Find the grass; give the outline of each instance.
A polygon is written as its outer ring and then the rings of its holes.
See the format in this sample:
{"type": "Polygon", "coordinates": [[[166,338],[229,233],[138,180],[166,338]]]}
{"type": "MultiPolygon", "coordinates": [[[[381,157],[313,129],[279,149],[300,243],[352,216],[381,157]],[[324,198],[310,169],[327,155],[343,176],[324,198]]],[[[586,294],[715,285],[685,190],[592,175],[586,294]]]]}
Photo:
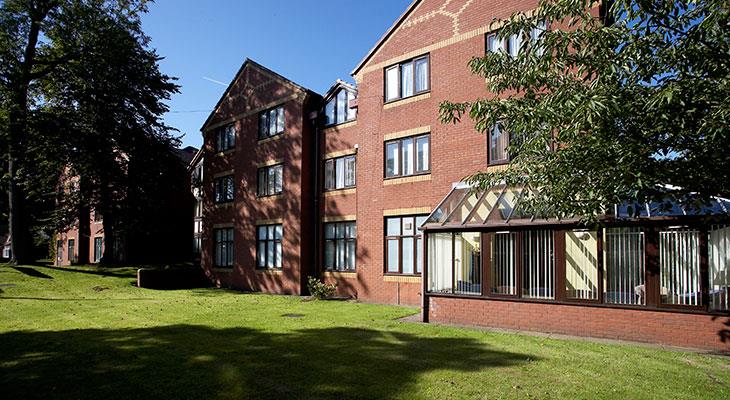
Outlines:
{"type": "Polygon", "coordinates": [[[730,399],[730,358],[627,345],[613,345],[400,322],[400,318],[416,313],[417,309],[346,302],[305,301],[301,298],[240,293],[213,289],[158,291],[135,288],[133,269],[98,270],[91,268],[60,269],[45,267],[13,268],[0,265],[0,391],[4,398],[41,399],[91,398],[110,399],[147,398],[181,399],[195,398],[244,399],[249,398],[322,399],[367,398],[378,399],[613,398],[730,399]]]}

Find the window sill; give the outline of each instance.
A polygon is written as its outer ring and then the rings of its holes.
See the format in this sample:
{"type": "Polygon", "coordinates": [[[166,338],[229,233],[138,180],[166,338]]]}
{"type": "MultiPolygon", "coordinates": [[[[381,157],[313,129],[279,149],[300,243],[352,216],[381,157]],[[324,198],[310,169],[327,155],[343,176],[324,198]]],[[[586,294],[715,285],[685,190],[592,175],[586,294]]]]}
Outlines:
{"type": "Polygon", "coordinates": [[[494,164],[489,164],[486,170],[486,172],[498,172],[505,171],[508,167],[509,163],[492,163],[494,164]]]}
{"type": "Polygon", "coordinates": [[[272,195],[266,196],[257,196],[257,200],[260,201],[273,201],[281,199],[285,198],[284,197],[283,193],[281,194],[272,195]]]}
{"type": "Polygon", "coordinates": [[[283,132],[273,136],[262,139],[259,139],[258,142],[259,145],[262,144],[279,140],[283,138],[284,134],[283,132]]]}
{"type": "Polygon", "coordinates": [[[235,147],[227,150],[221,151],[216,152],[215,155],[221,157],[234,153],[236,151],[235,147]]]}
{"type": "Polygon", "coordinates": [[[356,279],[358,274],[354,271],[325,271],[324,273],[324,277],[326,277],[338,279],[342,278],[343,279],[356,279]]]}
{"type": "Polygon", "coordinates": [[[431,93],[429,91],[423,93],[412,96],[405,98],[394,100],[389,101],[384,104],[383,108],[387,110],[392,108],[430,98],[431,93]]]}
{"type": "Polygon", "coordinates": [[[383,182],[383,186],[395,185],[402,184],[419,182],[426,181],[431,181],[431,172],[422,174],[403,177],[389,178],[385,178],[383,182]]]}
{"type": "Polygon", "coordinates": [[[323,196],[326,197],[342,196],[354,194],[356,193],[356,188],[346,188],[344,189],[330,190],[323,193],[323,196]]]}
{"type": "Polygon", "coordinates": [[[233,272],[233,268],[232,266],[230,267],[212,267],[211,270],[216,273],[231,273],[233,272]]]}
{"type": "Polygon", "coordinates": [[[383,282],[388,282],[411,283],[421,283],[421,274],[400,274],[386,273],[383,278],[383,282]]]}
{"type": "Polygon", "coordinates": [[[343,129],[355,126],[357,125],[357,119],[333,125],[328,125],[323,128],[323,133],[328,133],[337,132],[343,129]]]}
{"type": "Polygon", "coordinates": [[[227,201],[229,202],[216,203],[214,204],[214,208],[218,209],[221,208],[228,208],[233,206],[234,205],[234,201],[227,201]]]}
{"type": "Polygon", "coordinates": [[[255,270],[257,274],[266,275],[283,275],[284,272],[283,269],[259,269],[261,268],[255,270]]]}

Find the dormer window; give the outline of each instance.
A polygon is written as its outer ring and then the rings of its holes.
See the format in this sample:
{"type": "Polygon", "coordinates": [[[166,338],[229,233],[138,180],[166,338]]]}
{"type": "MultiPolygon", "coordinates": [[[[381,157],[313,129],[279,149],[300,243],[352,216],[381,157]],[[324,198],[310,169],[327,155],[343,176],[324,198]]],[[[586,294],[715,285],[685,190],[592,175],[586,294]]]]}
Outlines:
{"type": "Polygon", "coordinates": [[[334,97],[325,105],[326,125],[335,125],[355,120],[357,115],[357,109],[349,105],[355,100],[355,96],[354,92],[344,89],[340,89],[334,97]]]}

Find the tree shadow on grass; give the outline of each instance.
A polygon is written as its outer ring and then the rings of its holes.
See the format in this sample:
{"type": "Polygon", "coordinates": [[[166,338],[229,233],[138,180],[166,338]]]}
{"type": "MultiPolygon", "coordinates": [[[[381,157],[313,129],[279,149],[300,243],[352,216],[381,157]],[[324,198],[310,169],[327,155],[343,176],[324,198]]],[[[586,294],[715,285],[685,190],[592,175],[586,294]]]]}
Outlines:
{"type": "Polygon", "coordinates": [[[10,268],[12,268],[12,269],[32,277],[46,279],[52,279],[54,278],[50,276],[41,272],[36,269],[28,267],[25,267],[15,266],[10,268]]]}
{"type": "Polygon", "coordinates": [[[343,327],[320,329],[305,329],[282,333],[273,333],[245,328],[214,329],[202,326],[179,325],[159,328],[123,330],[78,330],[59,332],[12,332],[0,334],[0,392],[9,398],[101,398],[106,399],[147,398],[271,398],[294,399],[390,398],[409,393],[417,387],[420,375],[439,370],[462,372],[517,365],[535,360],[536,356],[495,350],[471,338],[417,337],[409,334],[343,327]]]}

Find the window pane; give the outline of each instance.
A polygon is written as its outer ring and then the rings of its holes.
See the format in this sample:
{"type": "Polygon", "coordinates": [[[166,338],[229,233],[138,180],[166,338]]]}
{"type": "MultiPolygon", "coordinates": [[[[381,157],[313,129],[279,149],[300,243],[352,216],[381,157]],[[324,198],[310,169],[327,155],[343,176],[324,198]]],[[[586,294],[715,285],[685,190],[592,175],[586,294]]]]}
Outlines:
{"type": "Polygon", "coordinates": [[[355,221],[347,224],[347,232],[346,237],[348,238],[355,239],[357,236],[357,232],[356,225],[355,221]]]}
{"type": "Polygon", "coordinates": [[[453,272],[452,264],[453,258],[452,237],[452,233],[438,233],[428,235],[428,244],[429,248],[428,257],[428,287],[431,292],[442,293],[451,293],[453,286],[453,272]]]}
{"type": "Polygon", "coordinates": [[[503,161],[507,160],[507,148],[509,144],[509,135],[505,131],[501,124],[496,124],[492,129],[490,136],[490,161],[503,161]]]}
{"type": "Polygon", "coordinates": [[[335,268],[335,241],[331,240],[327,240],[325,244],[325,268],[335,268]]]}
{"type": "Polygon", "coordinates": [[[345,158],[346,165],[345,168],[345,187],[351,187],[355,186],[356,164],[356,160],[354,156],[345,158]]]}
{"type": "Polygon", "coordinates": [[[402,250],[403,254],[402,259],[402,274],[414,274],[414,264],[415,260],[414,253],[415,250],[414,245],[414,239],[411,237],[404,237],[402,240],[402,250]]]}
{"type": "Polygon", "coordinates": [[[283,226],[281,225],[275,225],[274,228],[274,239],[279,240],[283,239],[283,226]]]}
{"type": "Polygon", "coordinates": [[[396,176],[400,174],[399,157],[399,149],[398,142],[395,142],[386,144],[386,177],[396,176]]]}
{"type": "Polygon", "coordinates": [[[416,67],[416,83],[415,92],[421,92],[429,90],[429,58],[423,58],[415,61],[416,67]]]}
{"type": "Polygon", "coordinates": [[[280,133],[284,131],[285,129],[285,111],[283,106],[278,108],[277,109],[277,126],[276,133],[280,133]]]}
{"type": "Polygon", "coordinates": [[[555,268],[554,263],[554,235],[552,231],[546,230],[528,231],[522,233],[522,294],[524,298],[554,299],[555,268]]]}
{"type": "Polygon", "coordinates": [[[283,166],[279,165],[281,166],[274,167],[276,180],[275,181],[275,193],[281,193],[283,190],[283,166]]]}
{"type": "Polygon", "coordinates": [[[400,256],[399,255],[399,241],[396,239],[390,239],[387,243],[387,272],[398,273],[399,271],[399,267],[398,265],[400,256]]]}
{"type": "Polygon", "coordinates": [[[267,112],[268,116],[269,127],[268,128],[268,135],[271,136],[275,135],[275,134],[277,130],[277,120],[276,111],[275,109],[267,112]]]}
{"type": "Polygon", "coordinates": [[[265,240],[267,236],[266,234],[267,230],[266,226],[259,226],[257,230],[258,230],[257,240],[265,240]]]}
{"type": "Polygon", "coordinates": [[[336,122],[335,119],[335,105],[336,99],[331,99],[326,105],[325,110],[326,120],[326,124],[333,124],[336,122]]]}
{"type": "Polygon", "coordinates": [[[227,127],[228,137],[228,148],[233,148],[235,145],[235,140],[236,134],[235,125],[232,124],[227,127]]]}
{"type": "Polygon", "coordinates": [[[509,37],[508,42],[508,54],[515,59],[518,55],[521,48],[522,42],[521,35],[518,34],[514,34],[509,37]]]}
{"type": "Polygon", "coordinates": [[[335,228],[336,224],[330,223],[326,224],[325,225],[325,238],[328,239],[334,239],[335,237],[335,228]]]}
{"type": "Polygon", "coordinates": [[[325,178],[325,189],[331,190],[335,188],[335,179],[334,175],[335,173],[334,164],[334,160],[327,160],[325,163],[325,172],[324,170],[325,178]]]}
{"type": "Polygon", "coordinates": [[[276,258],[275,267],[278,268],[282,268],[283,262],[283,249],[282,244],[283,243],[279,242],[275,244],[276,248],[276,258]]]}
{"type": "Polygon", "coordinates": [[[348,91],[348,95],[347,99],[348,103],[347,108],[347,120],[354,120],[356,117],[357,112],[357,108],[351,108],[350,106],[350,102],[355,99],[355,94],[351,92],[348,91]]]}
{"type": "Polygon", "coordinates": [[[348,241],[347,243],[348,249],[347,247],[346,269],[350,270],[354,270],[355,268],[356,252],[356,242],[354,241],[348,241]]]}
{"type": "Polygon", "coordinates": [[[226,200],[229,201],[233,200],[235,191],[234,186],[233,177],[229,177],[226,179],[227,187],[226,200]]]}
{"type": "Polygon", "coordinates": [[[402,175],[412,175],[414,172],[413,158],[414,154],[414,138],[409,138],[402,141],[402,164],[403,166],[402,175]]]}
{"type": "MultiPolygon", "coordinates": [[[[417,216],[416,219],[416,228],[417,228],[423,225],[427,218],[427,216],[417,216]]],[[[419,232],[418,234],[420,234],[419,232]]]]}
{"type": "Polygon", "coordinates": [[[420,273],[422,272],[423,262],[423,239],[420,237],[418,237],[416,243],[416,251],[417,255],[416,266],[416,273],[420,273]]]}
{"type": "Polygon", "coordinates": [[[267,179],[268,183],[267,188],[267,195],[271,195],[275,193],[276,193],[276,171],[274,168],[270,167],[268,168],[267,169],[267,179]]]}
{"type": "Polygon", "coordinates": [[[265,169],[260,169],[258,172],[258,186],[257,191],[259,196],[263,196],[266,195],[266,190],[267,186],[266,182],[267,170],[265,169]]]}
{"type": "Polygon", "coordinates": [[[399,218],[387,218],[386,223],[387,227],[386,232],[386,236],[399,236],[401,231],[401,219],[399,218]]]}
{"type": "Polygon", "coordinates": [[[345,264],[345,252],[346,248],[344,240],[339,240],[338,239],[336,248],[337,254],[337,268],[338,270],[342,270],[345,264]]]}
{"type": "Polygon", "coordinates": [[[401,78],[402,92],[401,90],[402,97],[408,97],[414,95],[414,68],[413,63],[401,64],[401,78]]]}
{"type": "Polygon", "coordinates": [[[598,299],[598,275],[597,252],[597,233],[585,231],[567,231],[565,239],[566,277],[566,294],[568,298],[577,299],[594,300],[598,299]]]}
{"type": "Polygon", "coordinates": [[[490,268],[491,294],[516,295],[515,284],[515,238],[513,233],[495,233],[492,238],[490,268]]]}
{"type": "Polygon", "coordinates": [[[411,235],[411,236],[415,234],[414,218],[412,217],[405,217],[403,218],[402,219],[402,235],[406,236],[411,235]]]}
{"type": "Polygon", "coordinates": [[[430,167],[429,164],[429,136],[418,138],[416,143],[417,149],[417,160],[416,171],[421,172],[428,171],[430,167]]]}
{"type": "Polygon", "coordinates": [[[386,71],[386,101],[390,101],[399,98],[399,70],[397,66],[391,68],[386,71]]]}
{"type": "Polygon", "coordinates": [[[481,234],[472,232],[455,234],[455,257],[454,262],[456,285],[455,292],[463,294],[472,294],[477,295],[481,294],[481,275],[481,234]]]}
{"type": "Polygon", "coordinates": [[[662,303],[669,304],[697,306],[701,304],[699,258],[699,231],[688,229],[671,230],[661,231],[659,240],[661,295],[662,303]]]}
{"type": "Polygon", "coordinates": [[[347,93],[345,90],[341,90],[337,95],[336,99],[337,103],[336,122],[341,123],[345,122],[347,114],[347,93]]]}
{"type": "Polygon", "coordinates": [[[730,310],[730,274],[728,270],[728,265],[730,265],[730,227],[722,225],[714,225],[709,232],[708,249],[709,247],[709,284],[710,308],[714,310],[730,310]]]}
{"type": "Polygon", "coordinates": [[[335,186],[338,190],[345,187],[345,162],[344,158],[339,158],[336,161],[335,186]]]}
{"type": "Polygon", "coordinates": [[[605,266],[604,289],[604,299],[606,303],[618,304],[641,305],[645,304],[645,290],[644,279],[645,275],[644,252],[644,233],[638,228],[612,228],[605,230],[605,266]]]}
{"type": "Polygon", "coordinates": [[[267,135],[268,129],[267,114],[266,112],[262,112],[259,117],[259,136],[260,138],[264,138],[269,135],[267,135]]]}
{"type": "Polygon", "coordinates": [[[273,268],[275,267],[274,260],[275,262],[274,255],[274,242],[272,241],[267,241],[266,246],[267,244],[267,265],[266,263],[267,268],[273,268]]]}

